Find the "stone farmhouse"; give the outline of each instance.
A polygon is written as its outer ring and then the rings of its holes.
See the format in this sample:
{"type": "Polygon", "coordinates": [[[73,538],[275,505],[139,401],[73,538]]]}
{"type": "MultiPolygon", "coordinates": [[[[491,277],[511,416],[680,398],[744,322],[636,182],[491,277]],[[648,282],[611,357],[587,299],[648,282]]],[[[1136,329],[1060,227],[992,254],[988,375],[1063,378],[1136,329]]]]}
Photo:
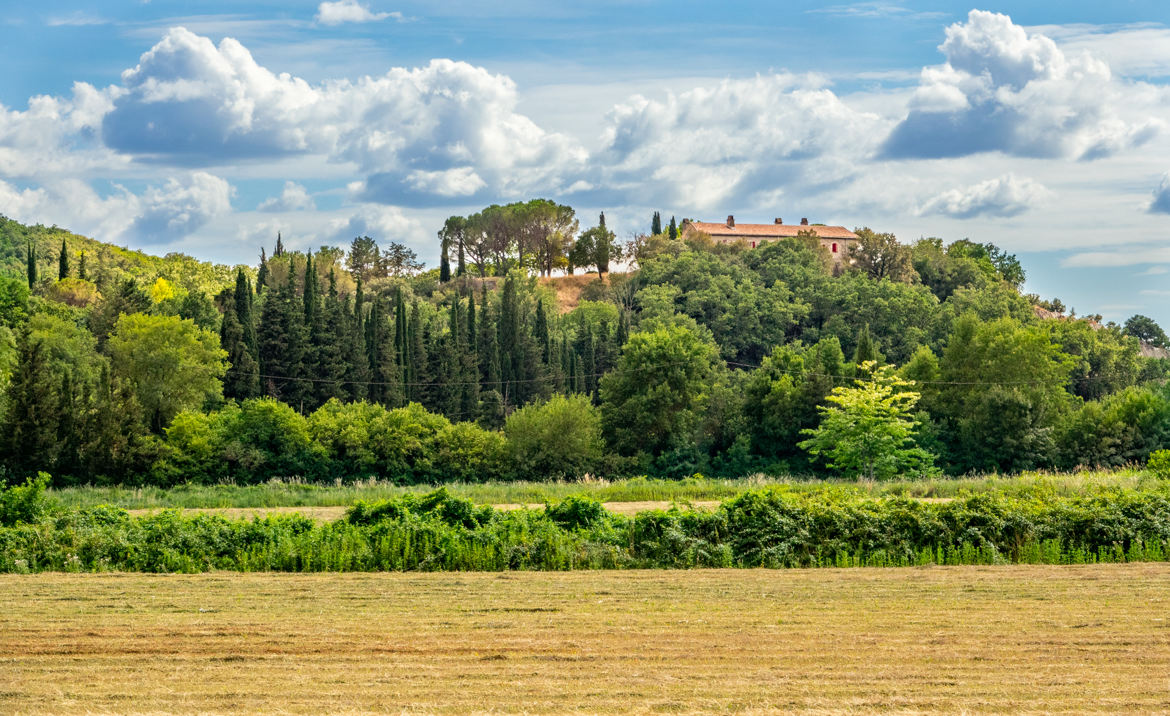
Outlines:
{"type": "Polygon", "coordinates": [[[687,238],[688,234],[702,233],[710,236],[714,241],[724,244],[743,242],[753,248],[763,242],[795,237],[802,232],[810,232],[818,238],[821,244],[830,254],[836,265],[847,259],[852,248],[857,244],[859,237],[844,227],[809,224],[807,217],[802,219],[799,225],[784,224],[782,218],[776,218],[772,224],[737,224],[733,215],[729,215],[725,223],[715,223],[684,219],[680,228],[682,237],[687,238]]]}

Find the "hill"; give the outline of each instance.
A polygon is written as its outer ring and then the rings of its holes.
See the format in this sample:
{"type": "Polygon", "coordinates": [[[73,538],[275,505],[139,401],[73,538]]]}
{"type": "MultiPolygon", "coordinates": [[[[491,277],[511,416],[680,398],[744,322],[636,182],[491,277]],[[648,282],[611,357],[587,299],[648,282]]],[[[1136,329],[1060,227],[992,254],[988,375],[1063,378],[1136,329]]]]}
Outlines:
{"type": "Polygon", "coordinates": [[[142,287],[149,287],[160,277],[187,291],[196,291],[209,295],[214,295],[234,282],[237,267],[203,261],[181,253],[171,253],[161,257],[99,241],[55,226],[47,227],[40,224],[29,226],[0,215],[0,275],[24,279],[27,270],[26,257],[27,246],[31,245],[35,252],[38,276],[48,281],[58,276],[58,259],[63,241],[69,253],[73,275],[77,275],[80,263],[84,260],[87,278],[100,287],[117,285],[126,279],[133,279],[142,287]]]}

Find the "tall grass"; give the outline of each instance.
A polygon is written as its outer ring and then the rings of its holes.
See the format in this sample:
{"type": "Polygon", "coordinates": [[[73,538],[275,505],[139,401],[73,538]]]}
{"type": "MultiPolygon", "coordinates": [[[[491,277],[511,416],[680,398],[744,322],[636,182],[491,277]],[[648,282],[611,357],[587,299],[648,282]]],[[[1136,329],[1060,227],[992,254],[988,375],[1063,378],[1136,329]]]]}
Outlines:
{"type": "MultiPolygon", "coordinates": [[[[525,504],[559,500],[570,495],[585,495],[602,502],[723,500],[757,487],[780,486],[793,492],[816,492],[828,489],[844,489],[868,496],[903,496],[919,498],[952,498],[973,494],[997,493],[1017,495],[1039,493],[1068,496],[1112,489],[1140,489],[1158,484],[1157,478],[1135,468],[1107,472],[1048,473],[1036,472],[1012,476],[981,476],[908,481],[862,482],[771,477],[760,475],[737,479],[715,479],[698,476],[675,481],[642,477],[622,480],[588,479],[582,481],[454,483],[444,485],[451,494],[483,504],[525,504]]],[[[326,485],[292,481],[274,481],[258,485],[186,485],[170,488],[142,487],[75,487],[50,490],[51,495],[68,507],[89,507],[104,504],[130,509],[163,508],[257,508],[315,506],[349,506],[360,500],[383,500],[410,494],[422,494],[437,488],[430,485],[403,486],[384,481],[370,480],[326,485]]]]}

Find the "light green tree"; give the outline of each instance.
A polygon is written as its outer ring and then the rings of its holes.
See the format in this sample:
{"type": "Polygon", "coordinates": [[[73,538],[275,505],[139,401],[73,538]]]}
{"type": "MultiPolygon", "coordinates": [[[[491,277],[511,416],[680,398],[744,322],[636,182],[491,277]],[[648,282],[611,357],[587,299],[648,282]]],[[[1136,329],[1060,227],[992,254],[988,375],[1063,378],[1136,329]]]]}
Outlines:
{"type": "Polygon", "coordinates": [[[181,410],[201,408],[208,399],[221,398],[223,386],[221,380],[227,368],[227,353],[220,348],[218,338],[214,333],[198,327],[193,321],[172,316],[156,316],[144,314],[130,314],[119,318],[108,345],[116,376],[126,380],[131,385],[153,431],[161,432],[181,410]]]}
{"type": "Polygon", "coordinates": [[[906,389],[914,384],[895,375],[891,365],[879,366],[870,360],[860,366],[867,379],[855,381],[854,387],[835,387],[827,399],[829,404],[818,408],[822,418],[818,428],[801,431],[810,437],[798,444],[814,457],[824,459],[829,467],[860,479],[884,479],[901,474],[920,474],[934,471],[934,456],[916,445],[914,438],[918,422],[912,413],[920,394],[906,389]]]}

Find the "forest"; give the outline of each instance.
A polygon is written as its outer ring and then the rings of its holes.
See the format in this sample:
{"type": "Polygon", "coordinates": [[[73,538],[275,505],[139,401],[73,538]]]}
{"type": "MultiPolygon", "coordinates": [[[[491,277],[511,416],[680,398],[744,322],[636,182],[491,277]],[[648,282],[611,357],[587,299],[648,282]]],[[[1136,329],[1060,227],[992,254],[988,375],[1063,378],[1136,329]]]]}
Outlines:
{"type": "Polygon", "coordinates": [[[54,486],[264,482],[276,478],[328,482],[375,478],[406,484],[631,476],[838,475],[879,479],[1138,464],[1170,445],[1170,400],[1162,329],[1142,315],[1119,325],[1065,314],[1061,302],[1023,294],[1024,268],[994,244],[926,238],[910,244],[867,228],[843,271],[809,236],[754,248],[678,237],[674,217],[665,228],[657,211],[647,233],[619,243],[602,216],[583,231],[573,208],[540,199],[449,218],[437,233],[441,264],[428,270],[408,246],[360,235],[349,246],[289,251],[280,235],[255,266],[215,266],[176,253],[161,258],[113,247],[54,227],[28,226],[0,217],[0,456],[8,483],[47,472],[54,486]],[[557,293],[563,275],[592,274],[570,306],[557,293]],[[879,435],[887,448],[856,447],[879,435]]]}

